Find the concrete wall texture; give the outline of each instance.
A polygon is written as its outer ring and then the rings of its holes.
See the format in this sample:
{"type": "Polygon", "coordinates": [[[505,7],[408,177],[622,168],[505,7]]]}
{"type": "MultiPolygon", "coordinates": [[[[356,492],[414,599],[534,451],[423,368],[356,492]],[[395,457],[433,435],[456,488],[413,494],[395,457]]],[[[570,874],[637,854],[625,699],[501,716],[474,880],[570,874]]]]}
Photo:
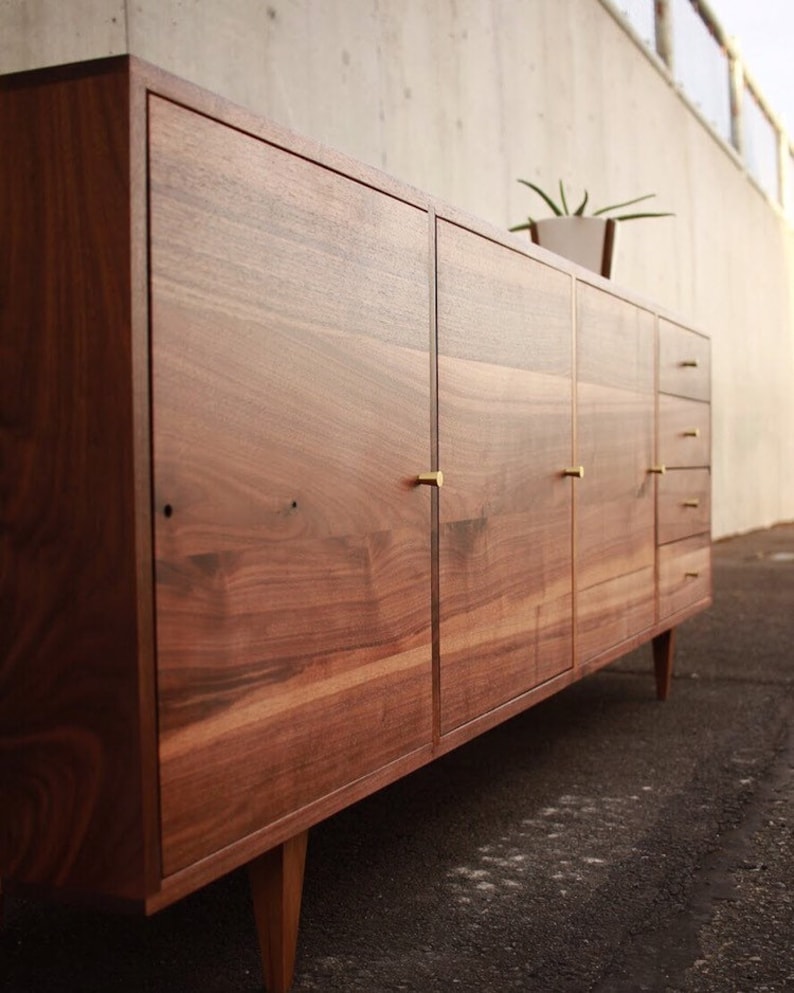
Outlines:
{"type": "Polygon", "coordinates": [[[131,52],[503,227],[543,211],[516,179],[519,175],[552,189],[561,177],[574,196],[586,187],[595,206],[655,191],[658,209],[674,210],[676,217],[632,222],[620,226],[615,280],[695,322],[713,339],[713,531],[715,538],[794,518],[794,231],[748,177],[733,152],[709,131],[675,88],[665,70],[631,37],[602,0],[0,0],[0,73],[131,52]]]}

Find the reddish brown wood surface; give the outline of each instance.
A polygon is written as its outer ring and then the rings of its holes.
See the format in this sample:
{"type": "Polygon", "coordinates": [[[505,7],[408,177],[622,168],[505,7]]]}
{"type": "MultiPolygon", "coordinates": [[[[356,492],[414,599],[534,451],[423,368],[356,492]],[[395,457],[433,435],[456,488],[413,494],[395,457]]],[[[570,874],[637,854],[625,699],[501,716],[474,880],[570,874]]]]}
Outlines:
{"type": "Polygon", "coordinates": [[[606,291],[580,283],[577,301],[577,462],[584,467],[584,477],[576,482],[575,527],[575,569],[577,596],[577,660],[582,662],[615,644],[615,639],[651,626],[654,621],[655,508],[654,478],[649,472],[654,460],[654,360],[655,348],[653,315],[606,291]]]}
{"type": "Polygon", "coordinates": [[[710,496],[711,486],[709,469],[671,469],[658,480],[658,497],[657,512],[658,542],[662,544],[709,531],[711,502],[710,496]]]}
{"type": "Polygon", "coordinates": [[[578,662],[586,662],[632,638],[639,632],[650,630],[655,620],[655,573],[652,565],[645,568],[613,577],[577,593],[576,634],[576,654],[578,662]]]}
{"type": "Polygon", "coordinates": [[[9,535],[0,558],[0,877],[163,905],[541,698],[678,622],[710,601],[708,514],[699,503],[686,538],[670,504],[704,472],[687,468],[658,479],[658,560],[654,568],[654,462],[684,443],[669,465],[708,466],[708,340],[663,317],[659,322],[660,441],[654,453],[654,316],[645,306],[500,243],[502,235],[333,152],[324,152],[163,73],[123,59],[1,83],[0,134],[11,134],[0,163],[0,203],[8,247],[0,256],[2,504],[9,535]],[[435,433],[430,339],[435,305],[430,212],[444,215],[438,226],[438,429],[435,433]],[[447,481],[437,500],[414,479],[431,466],[436,440],[447,481]],[[159,705],[154,701],[152,532],[155,538],[159,705]],[[431,505],[440,515],[437,588],[431,582],[431,505]],[[440,670],[431,671],[431,590],[439,620],[440,670]],[[440,740],[433,740],[433,685],[440,693],[440,740]],[[564,479],[562,469],[580,463],[584,479],[564,479]],[[155,519],[152,527],[150,457],[154,456],[155,519]],[[142,170],[151,125],[151,175],[142,170]],[[578,666],[571,671],[574,607],[578,666]],[[174,98],[151,97],[147,123],[147,85],[174,98]],[[150,370],[148,294],[153,302],[150,370]],[[148,211],[153,224],[149,286],[148,211]],[[579,344],[572,361],[572,316],[579,344]]]}
{"type": "Polygon", "coordinates": [[[445,482],[440,494],[440,596],[441,730],[444,734],[558,673],[571,665],[571,481],[561,476],[572,455],[572,340],[570,318],[571,283],[567,276],[462,229],[442,222],[438,232],[439,459],[445,482]]]}
{"type": "Polygon", "coordinates": [[[431,741],[430,494],[414,480],[430,464],[428,239],[426,214],[161,99],[153,99],[150,108],[154,429],[162,831],[165,874],[173,873],[431,741]]]}
{"type": "Polygon", "coordinates": [[[661,546],[659,550],[658,583],[659,617],[660,621],[672,614],[711,597],[711,542],[708,533],[661,546]]]}
{"type": "Polygon", "coordinates": [[[150,833],[147,800],[152,702],[148,699],[148,718],[138,713],[148,676],[138,668],[137,602],[151,591],[137,584],[136,541],[142,518],[135,505],[136,484],[132,444],[134,408],[131,330],[130,165],[127,80],[114,62],[112,70],[101,64],[86,76],[78,70],[5,79],[0,85],[0,208],[4,246],[0,254],[0,405],[3,533],[0,578],[0,877],[120,898],[142,898],[149,887],[154,861],[143,848],[150,833]]]}
{"type": "Polygon", "coordinates": [[[304,873],[308,838],[308,832],[304,831],[251,862],[249,866],[249,877],[267,993],[287,993],[291,986],[294,974],[304,873]]]}

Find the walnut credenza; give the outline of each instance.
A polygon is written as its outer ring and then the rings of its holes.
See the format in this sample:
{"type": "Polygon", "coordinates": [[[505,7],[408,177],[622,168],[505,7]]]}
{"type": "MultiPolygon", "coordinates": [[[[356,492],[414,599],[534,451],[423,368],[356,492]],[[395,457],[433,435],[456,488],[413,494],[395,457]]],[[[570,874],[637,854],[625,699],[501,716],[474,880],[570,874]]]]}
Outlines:
{"type": "Polygon", "coordinates": [[[658,694],[668,695],[675,625],[710,604],[709,339],[605,281],[131,58],[126,57],[4,78],[0,84],[2,260],[2,654],[0,658],[0,875],[9,889],[87,897],[153,912],[239,865],[249,864],[268,984],[276,992],[291,981],[307,829],[313,824],[642,644],[653,641],[658,694]]]}

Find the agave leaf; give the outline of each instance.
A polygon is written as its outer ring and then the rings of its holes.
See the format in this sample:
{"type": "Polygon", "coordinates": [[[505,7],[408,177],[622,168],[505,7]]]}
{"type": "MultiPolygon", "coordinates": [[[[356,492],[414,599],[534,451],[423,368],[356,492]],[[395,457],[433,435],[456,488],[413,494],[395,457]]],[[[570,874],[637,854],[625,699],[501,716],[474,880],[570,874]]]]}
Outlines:
{"type": "Polygon", "coordinates": [[[518,182],[528,187],[541,197],[547,205],[552,211],[555,216],[563,216],[563,212],[557,204],[539,187],[530,181],[523,179],[519,179],[518,182]]]}
{"type": "Polygon", "coordinates": [[[626,201],[605,207],[599,209],[593,212],[593,216],[597,216],[608,212],[638,203],[656,196],[656,194],[651,193],[626,201]]]}
{"type": "Polygon", "coordinates": [[[676,216],[671,212],[644,212],[640,213],[635,213],[614,217],[613,220],[618,221],[624,221],[633,219],[659,217],[676,216]]]}
{"type": "Polygon", "coordinates": [[[561,202],[564,213],[567,217],[570,213],[566,199],[562,180],[559,181],[559,186],[561,202]]]}
{"type": "Polygon", "coordinates": [[[584,212],[589,196],[588,191],[585,190],[584,197],[581,203],[578,207],[574,212],[574,216],[584,216],[584,212]]]}
{"type": "Polygon", "coordinates": [[[509,228],[509,232],[516,232],[528,230],[532,227],[533,221],[530,217],[527,221],[509,228]]]}

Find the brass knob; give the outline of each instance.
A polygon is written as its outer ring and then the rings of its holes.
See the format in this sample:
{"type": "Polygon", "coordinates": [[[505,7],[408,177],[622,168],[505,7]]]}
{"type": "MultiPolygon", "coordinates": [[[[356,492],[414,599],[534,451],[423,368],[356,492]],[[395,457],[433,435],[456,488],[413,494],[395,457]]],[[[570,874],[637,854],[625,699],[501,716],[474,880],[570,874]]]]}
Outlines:
{"type": "Polygon", "coordinates": [[[417,484],[433,486],[439,488],[443,485],[443,472],[439,469],[438,471],[422,473],[417,476],[417,484]]]}
{"type": "Polygon", "coordinates": [[[700,365],[697,359],[686,359],[680,363],[682,367],[687,368],[696,368],[700,365]]]}
{"type": "Polygon", "coordinates": [[[564,469],[562,473],[563,476],[568,477],[583,478],[584,474],[584,466],[577,466],[575,467],[569,467],[564,469]]]}
{"type": "Polygon", "coordinates": [[[697,571],[686,571],[685,573],[685,577],[688,578],[699,578],[699,572],[697,571]]]}
{"type": "Polygon", "coordinates": [[[699,428],[692,428],[684,431],[683,434],[684,437],[699,438],[700,434],[699,428]]]}
{"type": "Polygon", "coordinates": [[[688,499],[683,501],[683,506],[689,508],[699,508],[699,499],[694,498],[692,499],[688,499]]]}
{"type": "Polygon", "coordinates": [[[649,472],[653,474],[657,474],[662,475],[666,473],[666,466],[663,464],[650,467],[649,472]]]}

